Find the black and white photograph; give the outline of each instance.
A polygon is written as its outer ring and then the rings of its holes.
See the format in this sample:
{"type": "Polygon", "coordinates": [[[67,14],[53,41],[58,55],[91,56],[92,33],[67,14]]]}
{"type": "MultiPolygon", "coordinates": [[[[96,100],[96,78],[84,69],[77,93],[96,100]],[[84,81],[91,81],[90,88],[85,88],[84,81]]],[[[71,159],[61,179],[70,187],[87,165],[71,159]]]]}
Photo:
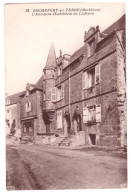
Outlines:
{"type": "Polygon", "coordinates": [[[6,176],[6,191],[33,190],[74,190],[81,189],[85,190],[90,189],[127,189],[128,185],[127,174],[127,123],[126,60],[126,3],[119,2],[99,3],[93,3],[89,2],[83,3],[50,3],[8,3],[4,5],[4,17],[5,77],[5,118],[6,176]]]}

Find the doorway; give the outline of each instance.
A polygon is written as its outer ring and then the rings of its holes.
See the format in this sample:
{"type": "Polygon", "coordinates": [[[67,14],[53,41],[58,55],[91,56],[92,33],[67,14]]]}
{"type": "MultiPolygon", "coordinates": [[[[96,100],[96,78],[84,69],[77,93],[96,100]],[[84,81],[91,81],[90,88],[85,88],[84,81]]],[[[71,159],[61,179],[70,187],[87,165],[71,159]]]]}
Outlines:
{"type": "Polygon", "coordinates": [[[73,120],[74,127],[75,133],[77,133],[82,130],[81,119],[81,115],[74,115],[73,120]]]}
{"type": "Polygon", "coordinates": [[[67,114],[64,118],[64,135],[66,135],[70,133],[71,122],[70,121],[70,116],[68,115],[67,114]]]}
{"type": "Polygon", "coordinates": [[[96,145],[96,134],[89,134],[91,142],[92,145],[96,145]]]}

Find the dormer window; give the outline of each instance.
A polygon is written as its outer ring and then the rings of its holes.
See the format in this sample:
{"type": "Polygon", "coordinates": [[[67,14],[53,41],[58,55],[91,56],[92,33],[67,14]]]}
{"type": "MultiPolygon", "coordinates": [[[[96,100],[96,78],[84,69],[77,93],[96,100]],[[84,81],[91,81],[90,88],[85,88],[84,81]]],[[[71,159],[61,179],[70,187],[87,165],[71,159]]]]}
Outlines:
{"type": "Polygon", "coordinates": [[[93,55],[94,55],[96,46],[99,41],[100,39],[101,41],[99,26],[95,26],[97,27],[91,27],[87,32],[85,31],[84,37],[84,41],[87,46],[87,57],[89,57],[93,55]]]}
{"type": "Polygon", "coordinates": [[[89,45],[88,49],[89,47],[88,57],[92,56],[94,54],[95,50],[95,39],[93,39],[87,44],[89,45]]]}
{"type": "Polygon", "coordinates": [[[30,112],[31,110],[31,102],[27,102],[29,103],[26,103],[26,112],[30,112]]]}

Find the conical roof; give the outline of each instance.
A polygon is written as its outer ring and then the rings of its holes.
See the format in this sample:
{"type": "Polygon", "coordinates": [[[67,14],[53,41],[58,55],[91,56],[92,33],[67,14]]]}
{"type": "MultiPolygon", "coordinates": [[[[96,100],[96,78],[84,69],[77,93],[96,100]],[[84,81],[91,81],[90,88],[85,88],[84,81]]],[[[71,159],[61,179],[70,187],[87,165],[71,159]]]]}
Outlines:
{"type": "Polygon", "coordinates": [[[45,68],[48,68],[46,69],[51,68],[55,68],[56,66],[56,56],[54,46],[52,42],[51,44],[48,56],[45,68]]]}

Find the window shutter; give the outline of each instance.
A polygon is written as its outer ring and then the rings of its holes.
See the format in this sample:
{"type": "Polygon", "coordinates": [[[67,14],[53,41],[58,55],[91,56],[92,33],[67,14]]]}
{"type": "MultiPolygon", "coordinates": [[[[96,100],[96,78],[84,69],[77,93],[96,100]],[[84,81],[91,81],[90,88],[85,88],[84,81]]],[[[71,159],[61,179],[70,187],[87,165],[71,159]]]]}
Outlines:
{"type": "Polygon", "coordinates": [[[101,104],[97,105],[96,106],[96,122],[101,122],[101,104]]]}
{"type": "Polygon", "coordinates": [[[55,87],[54,86],[51,90],[51,101],[54,102],[56,101],[57,88],[55,87]]]}
{"type": "Polygon", "coordinates": [[[29,111],[31,111],[31,102],[29,102],[28,112],[29,111]]]}
{"type": "Polygon", "coordinates": [[[62,111],[57,111],[57,126],[58,130],[60,128],[62,128],[62,111]]]}
{"type": "Polygon", "coordinates": [[[61,89],[56,88],[56,99],[58,102],[61,98],[61,89]]]}
{"type": "Polygon", "coordinates": [[[95,66],[95,84],[101,83],[100,82],[100,65],[96,65],[98,66],[95,66]]]}
{"type": "Polygon", "coordinates": [[[82,88],[85,89],[85,71],[82,76],[82,88]]]}
{"type": "Polygon", "coordinates": [[[87,107],[83,108],[83,123],[87,123],[87,122],[89,119],[89,112],[87,107]]]}
{"type": "Polygon", "coordinates": [[[88,73],[88,87],[91,87],[92,85],[92,78],[91,73],[88,73]]]}
{"type": "Polygon", "coordinates": [[[61,99],[65,98],[64,97],[64,82],[61,86],[61,99]]]}
{"type": "Polygon", "coordinates": [[[84,72],[82,76],[82,88],[85,89],[88,87],[88,76],[87,72],[84,72]]]}

